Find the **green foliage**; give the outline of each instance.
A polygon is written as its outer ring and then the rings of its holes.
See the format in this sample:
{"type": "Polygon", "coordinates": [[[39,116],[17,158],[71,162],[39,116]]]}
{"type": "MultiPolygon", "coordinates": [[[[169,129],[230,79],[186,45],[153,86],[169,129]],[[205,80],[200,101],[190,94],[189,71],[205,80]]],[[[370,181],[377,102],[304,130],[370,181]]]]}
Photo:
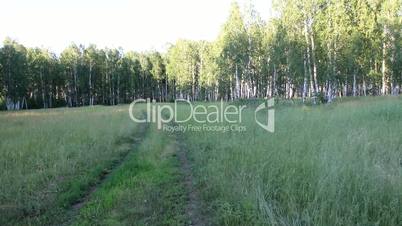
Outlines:
{"type": "Polygon", "coordinates": [[[168,59],[167,72],[170,79],[175,81],[175,84],[178,90],[184,93],[184,95],[189,95],[194,96],[194,92],[193,88],[196,84],[198,77],[199,70],[198,68],[199,56],[198,43],[186,40],[178,40],[176,44],[169,50],[168,55],[168,59]]]}
{"type": "Polygon", "coordinates": [[[22,101],[23,96],[24,97],[29,85],[29,80],[26,79],[28,70],[27,65],[27,51],[25,47],[10,39],[6,38],[0,51],[0,63],[2,66],[1,68],[0,66],[2,78],[3,83],[2,92],[5,97],[11,99],[9,100],[13,102],[22,101]]]}
{"type": "Polygon", "coordinates": [[[132,52],[124,53],[123,49],[99,49],[92,45],[86,46],[73,44],[64,50],[59,57],[45,49],[27,49],[11,39],[6,39],[0,51],[0,94],[5,98],[7,109],[12,109],[66,106],[79,106],[99,104],[112,105],[129,102],[137,98],[150,98],[162,101],[184,98],[192,100],[242,99],[259,98],[275,96],[289,99],[296,98],[315,100],[319,95],[331,102],[335,96],[399,94],[402,86],[401,67],[402,58],[401,51],[401,0],[372,1],[364,0],[343,1],[327,0],[287,0],[273,2],[276,16],[268,21],[261,19],[252,3],[242,9],[236,2],[232,3],[229,15],[216,40],[211,42],[186,40],[179,40],[171,46],[166,54],[155,52],[136,53],[132,52]]]}

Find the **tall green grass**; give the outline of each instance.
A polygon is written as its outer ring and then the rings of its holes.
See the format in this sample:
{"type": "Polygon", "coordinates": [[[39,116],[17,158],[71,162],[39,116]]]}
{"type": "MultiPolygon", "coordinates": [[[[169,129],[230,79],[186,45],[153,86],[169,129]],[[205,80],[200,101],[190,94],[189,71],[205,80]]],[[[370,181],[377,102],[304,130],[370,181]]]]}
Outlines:
{"type": "Polygon", "coordinates": [[[90,200],[81,210],[77,219],[72,223],[77,226],[86,225],[185,225],[188,220],[185,216],[185,204],[186,192],[184,188],[178,160],[176,157],[178,150],[177,144],[174,137],[170,137],[165,133],[151,126],[143,142],[129,155],[127,159],[116,171],[112,173],[105,183],[92,195],[90,200]]]}
{"type": "MultiPolygon", "coordinates": [[[[247,126],[247,131],[243,133],[233,132],[220,133],[206,132],[189,132],[185,133],[197,181],[197,185],[203,195],[205,206],[205,212],[212,216],[213,223],[217,225],[382,225],[402,225],[402,98],[362,98],[314,107],[299,106],[295,107],[276,106],[276,124],[275,133],[269,133],[258,127],[254,121],[254,109],[247,109],[243,118],[243,125],[247,126]]],[[[189,110],[183,104],[181,112],[189,110]]]]}
{"type": "Polygon", "coordinates": [[[70,109],[37,110],[14,112],[0,112],[0,225],[29,224],[43,225],[63,221],[69,207],[87,191],[89,187],[98,181],[101,173],[132,148],[132,141],[127,140],[137,128],[136,124],[132,123],[128,116],[127,106],[118,107],[94,107],[70,109]]]}
{"type": "MultiPolygon", "coordinates": [[[[186,145],[192,168],[196,185],[202,196],[206,222],[216,225],[402,225],[402,98],[370,98],[348,99],[328,105],[314,106],[304,106],[283,101],[276,106],[275,133],[268,133],[254,122],[254,109],[259,103],[238,102],[234,104],[249,104],[250,108],[244,111],[241,124],[248,129],[244,132],[187,132],[181,135],[186,145]]],[[[186,192],[183,187],[174,134],[156,130],[153,124],[150,131],[143,135],[144,139],[139,146],[133,148],[133,133],[139,130],[139,126],[131,122],[128,116],[128,106],[0,112],[0,225],[46,225],[66,222],[78,225],[173,225],[186,223],[184,209],[186,192]],[[97,182],[102,173],[128,153],[127,157],[89,197],[77,214],[77,218],[72,218],[71,206],[97,182]]],[[[178,113],[182,116],[188,112],[188,105],[180,104],[178,113]]],[[[266,112],[260,112],[257,116],[263,119],[266,112]]],[[[138,111],[145,109],[145,105],[141,105],[138,111]]]]}

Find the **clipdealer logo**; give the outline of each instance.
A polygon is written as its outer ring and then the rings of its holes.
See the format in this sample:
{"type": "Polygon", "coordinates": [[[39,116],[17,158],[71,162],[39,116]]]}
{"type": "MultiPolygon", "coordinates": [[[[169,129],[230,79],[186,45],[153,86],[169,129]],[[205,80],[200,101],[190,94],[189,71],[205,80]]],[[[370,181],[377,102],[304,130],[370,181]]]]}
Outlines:
{"type": "Polygon", "coordinates": [[[275,131],[275,111],[273,107],[274,107],[275,102],[274,98],[271,98],[265,103],[260,104],[256,109],[255,112],[255,120],[258,125],[265,130],[272,133],[275,131]],[[257,113],[264,109],[268,109],[266,117],[267,121],[265,125],[264,123],[259,121],[257,117],[257,113]]]}
{"type": "MultiPolygon", "coordinates": [[[[138,99],[132,102],[129,107],[129,115],[132,121],[139,123],[156,123],[158,129],[165,129],[169,123],[174,122],[181,131],[185,132],[186,128],[195,131],[221,131],[225,132],[230,130],[242,132],[246,130],[244,126],[239,126],[242,122],[242,117],[243,111],[248,107],[245,105],[238,106],[236,105],[226,104],[221,100],[219,104],[201,105],[203,104],[195,105],[186,99],[176,99],[173,104],[169,104],[159,103],[158,105],[154,99],[152,102],[148,99],[138,99]],[[145,118],[137,118],[134,114],[134,109],[137,104],[146,104],[146,111],[145,118]],[[187,105],[189,111],[185,114],[183,118],[178,118],[178,106],[183,104],[187,105]],[[187,124],[187,128],[181,125],[188,122],[194,122],[200,125],[187,124]],[[230,124],[230,126],[216,126],[217,123],[225,124],[230,124]]],[[[255,121],[260,127],[269,132],[273,133],[275,128],[275,121],[274,98],[271,98],[258,106],[255,110],[255,121]],[[257,116],[262,113],[263,109],[267,109],[266,118],[266,122],[261,121],[257,116]]]]}

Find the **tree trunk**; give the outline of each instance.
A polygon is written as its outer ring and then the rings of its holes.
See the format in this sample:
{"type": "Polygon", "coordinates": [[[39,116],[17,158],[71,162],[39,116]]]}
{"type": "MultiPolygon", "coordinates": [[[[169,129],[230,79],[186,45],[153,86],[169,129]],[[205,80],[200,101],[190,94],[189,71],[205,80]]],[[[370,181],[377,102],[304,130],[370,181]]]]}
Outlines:
{"type": "Polygon", "coordinates": [[[348,92],[348,81],[346,77],[344,85],[344,89],[343,96],[347,96],[348,92]]]}
{"type": "Polygon", "coordinates": [[[93,101],[94,103],[93,99],[92,84],[92,62],[90,62],[89,67],[89,82],[88,80],[89,84],[89,105],[92,106],[94,104],[93,101]]]}
{"type": "Polygon", "coordinates": [[[353,96],[355,97],[357,93],[356,87],[357,89],[356,84],[356,69],[353,74],[353,96]]]}
{"type": "MultiPolygon", "coordinates": [[[[395,37],[393,33],[392,33],[390,37],[391,41],[391,65],[395,65],[396,50],[395,45],[395,37]]],[[[396,91],[396,81],[394,77],[394,71],[391,67],[390,71],[391,93],[393,95],[398,95],[398,93],[396,91]]]]}
{"type": "Polygon", "coordinates": [[[42,67],[40,72],[41,86],[41,94],[42,98],[43,108],[46,108],[45,92],[45,90],[43,76],[43,71],[42,67]]]}
{"type": "Polygon", "coordinates": [[[238,73],[238,66],[236,63],[235,69],[236,85],[236,92],[235,90],[236,94],[236,98],[237,100],[240,96],[240,83],[238,73]]]}
{"type": "Polygon", "coordinates": [[[385,40],[388,32],[387,31],[387,27],[384,23],[383,30],[383,39],[382,48],[383,46],[382,53],[382,90],[381,88],[382,95],[387,95],[388,93],[388,80],[386,72],[387,71],[386,66],[386,60],[387,50],[386,52],[387,45],[385,40]]]}
{"type": "Polygon", "coordinates": [[[166,76],[165,81],[165,86],[164,101],[166,102],[169,100],[167,99],[169,94],[168,91],[168,80],[166,76]]]}
{"type": "Polygon", "coordinates": [[[307,63],[307,59],[306,59],[307,57],[305,53],[303,58],[304,74],[303,87],[302,96],[302,100],[304,104],[307,94],[307,78],[308,74],[307,63]]]}
{"type": "Polygon", "coordinates": [[[317,97],[318,86],[317,77],[317,69],[315,53],[315,44],[314,37],[311,30],[310,36],[311,42],[311,52],[313,68],[313,72],[314,86],[314,96],[317,97]]]}
{"type": "Polygon", "coordinates": [[[332,87],[332,83],[330,79],[328,82],[327,97],[327,103],[331,103],[332,101],[332,91],[333,93],[332,87]]]}
{"type": "Polygon", "coordinates": [[[316,86],[314,85],[313,76],[311,65],[310,47],[309,30],[308,26],[308,22],[309,21],[305,20],[305,34],[306,48],[306,52],[307,58],[306,56],[307,64],[307,71],[310,77],[310,84],[309,95],[310,97],[313,96],[313,102],[316,103],[316,95],[317,89],[316,91],[316,86]]]}
{"type": "Polygon", "coordinates": [[[117,93],[116,91],[117,96],[116,100],[116,104],[120,104],[120,81],[119,74],[116,75],[117,79],[117,93]]]}
{"type": "Polygon", "coordinates": [[[276,75],[277,71],[276,73],[276,67],[274,63],[273,68],[274,72],[273,70],[272,86],[272,90],[273,96],[276,96],[277,95],[276,80],[276,75]]]}
{"type": "Polygon", "coordinates": [[[77,106],[78,100],[78,96],[77,81],[77,62],[74,66],[74,70],[73,74],[74,78],[74,104],[72,105],[77,106]]]}
{"type": "Polygon", "coordinates": [[[367,94],[366,90],[367,92],[367,90],[365,78],[363,75],[363,95],[366,96],[367,94]]]}

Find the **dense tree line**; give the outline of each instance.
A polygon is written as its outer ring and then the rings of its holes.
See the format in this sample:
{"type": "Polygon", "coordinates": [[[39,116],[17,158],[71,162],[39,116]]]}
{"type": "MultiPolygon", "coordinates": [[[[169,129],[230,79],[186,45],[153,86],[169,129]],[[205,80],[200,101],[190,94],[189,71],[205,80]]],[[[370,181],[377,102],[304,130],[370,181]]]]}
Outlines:
{"type": "Polygon", "coordinates": [[[278,16],[267,22],[261,19],[251,3],[242,12],[237,4],[233,3],[229,17],[216,40],[212,42],[202,41],[179,40],[164,54],[155,51],[146,53],[126,52],[121,49],[100,49],[93,45],[87,47],[73,44],[64,50],[59,56],[45,49],[35,48],[27,48],[13,40],[6,38],[0,51],[0,101],[6,109],[43,108],[62,106],[79,106],[99,104],[112,105],[129,102],[137,98],[151,98],[160,101],[168,101],[178,98],[186,98],[192,100],[206,100],[271,97],[296,98],[314,101],[331,101],[338,96],[379,95],[397,95],[401,92],[402,74],[402,25],[401,0],[279,0],[273,2],[278,16]]]}
{"type": "Polygon", "coordinates": [[[33,48],[27,48],[10,39],[6,39],[0,51],[1,73],[1,96],[7,109],[36,108],[45,108],[61,106],[67,106],[71,107],[97,104],[112,105],[129,102],[137,98],[151,98],[166,102],[167,84],[164,59],[159,53],[155,52],[141,54],[132,52],[125,53],[120,49],[99,49],[93,45],[86,47],[73,44],[64,50],[59,57],[45,49],[33,48]]]}

